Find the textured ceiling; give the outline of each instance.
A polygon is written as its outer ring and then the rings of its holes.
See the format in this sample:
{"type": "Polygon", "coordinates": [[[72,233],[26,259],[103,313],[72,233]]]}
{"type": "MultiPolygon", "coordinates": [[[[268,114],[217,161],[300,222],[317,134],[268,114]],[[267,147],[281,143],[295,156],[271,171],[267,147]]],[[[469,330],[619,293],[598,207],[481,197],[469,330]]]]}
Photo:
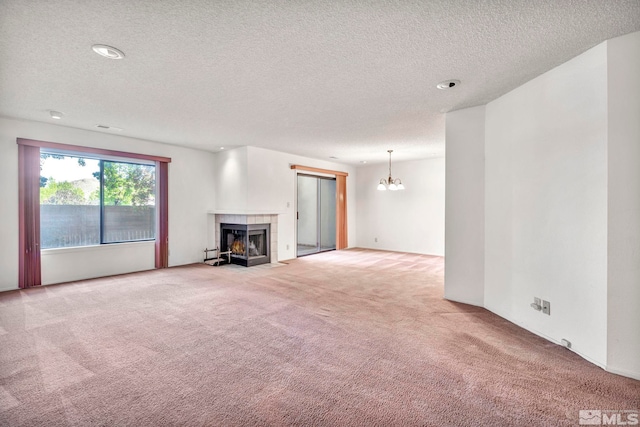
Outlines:
{"type": "Polygon", "coordinates": [[[640,30],[640,0],[439,0],[244,1],[180,0],[52,0],[46,1],[0,0],[0,116],[51,122],[48,109],[64,112],[60,125],[93,130],[100,124],[123,128],[118,134],[216,151],[221,147],[251,145],[323,159],[333,156],[346,163],[387,161],[386,149],[394,149],[394,160],[441,155],[444,151],[444,112],[484,104],[609,38],[640,30]],[[93,53],[90,46],[97,43],[115,46],[126,53],[125,60],[107,60],[93,53]],[[456,90],[438,91],[434,85],[445,79],[458,79],[463,82],[456,90]]]}

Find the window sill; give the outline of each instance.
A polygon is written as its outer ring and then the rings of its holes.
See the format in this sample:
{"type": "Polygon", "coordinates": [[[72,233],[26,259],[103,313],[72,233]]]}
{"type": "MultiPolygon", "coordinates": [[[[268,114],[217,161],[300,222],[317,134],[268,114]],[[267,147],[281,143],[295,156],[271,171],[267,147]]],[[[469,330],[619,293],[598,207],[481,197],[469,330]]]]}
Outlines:
{"type": "Polygon", "coordinates": [[[61,254],[94,251],[105,251],[122,249],[125,246],[155,246],[155,240],[151,240],[147,241],[128,242],[104,244],[100,245],[82,246],[42,249],[41,251],[41,256],[61,254]]]}

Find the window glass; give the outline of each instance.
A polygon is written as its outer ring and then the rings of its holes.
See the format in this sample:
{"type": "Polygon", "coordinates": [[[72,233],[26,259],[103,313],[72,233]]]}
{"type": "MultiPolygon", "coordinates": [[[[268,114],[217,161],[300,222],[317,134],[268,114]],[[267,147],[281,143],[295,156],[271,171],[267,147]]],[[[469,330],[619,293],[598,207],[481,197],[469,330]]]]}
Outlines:
{"type": "Polygon", "coordinates": [[[76,246],[95,245],[100,243],[100,214],[99,191],[100,181],[93,175],[99,172],[99,160],[42,153],[40,161],[41,165],[40,190],[41,249],[76,246]]]}
{"type": "Polygon", "coordinates": [[[104,190],[103,243],[108,243],[155,239],[155,166],[107,161],[103,161],[104,175],[104,190]]]}
{"type": "Polygon", "coordinates": [[[40,203],[41,207],[41,248],[45,249],[142,240],[153,240],[155,236],[155,166],[140,164],[93,159],[49,153],[41,153],[40,203]]]}

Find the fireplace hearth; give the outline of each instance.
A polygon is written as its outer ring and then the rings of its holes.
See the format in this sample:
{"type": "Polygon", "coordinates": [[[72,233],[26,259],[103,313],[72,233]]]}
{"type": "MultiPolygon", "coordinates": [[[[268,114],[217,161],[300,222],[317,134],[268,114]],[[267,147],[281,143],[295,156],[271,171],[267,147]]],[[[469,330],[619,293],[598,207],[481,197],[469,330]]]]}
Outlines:
{"type": "Polygon", "coordinates": [[[222,223],[220,226],[220,249],[222,252],[227,251],[231,251],[231,262],[237,264],[249,267],[270,262],[270,224],[236,224],[222,223]]]}

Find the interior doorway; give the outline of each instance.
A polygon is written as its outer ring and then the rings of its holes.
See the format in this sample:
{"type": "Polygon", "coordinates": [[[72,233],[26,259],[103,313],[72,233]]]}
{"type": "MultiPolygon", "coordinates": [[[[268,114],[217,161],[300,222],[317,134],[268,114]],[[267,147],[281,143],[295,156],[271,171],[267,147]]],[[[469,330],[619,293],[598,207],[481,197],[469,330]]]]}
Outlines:
{"type": "Polygon", "coordinates": [[[336,179],[332,178],[301,174],[297,174],[297,249],[296,253],[298,257],[336,249],[336,179]]]}

